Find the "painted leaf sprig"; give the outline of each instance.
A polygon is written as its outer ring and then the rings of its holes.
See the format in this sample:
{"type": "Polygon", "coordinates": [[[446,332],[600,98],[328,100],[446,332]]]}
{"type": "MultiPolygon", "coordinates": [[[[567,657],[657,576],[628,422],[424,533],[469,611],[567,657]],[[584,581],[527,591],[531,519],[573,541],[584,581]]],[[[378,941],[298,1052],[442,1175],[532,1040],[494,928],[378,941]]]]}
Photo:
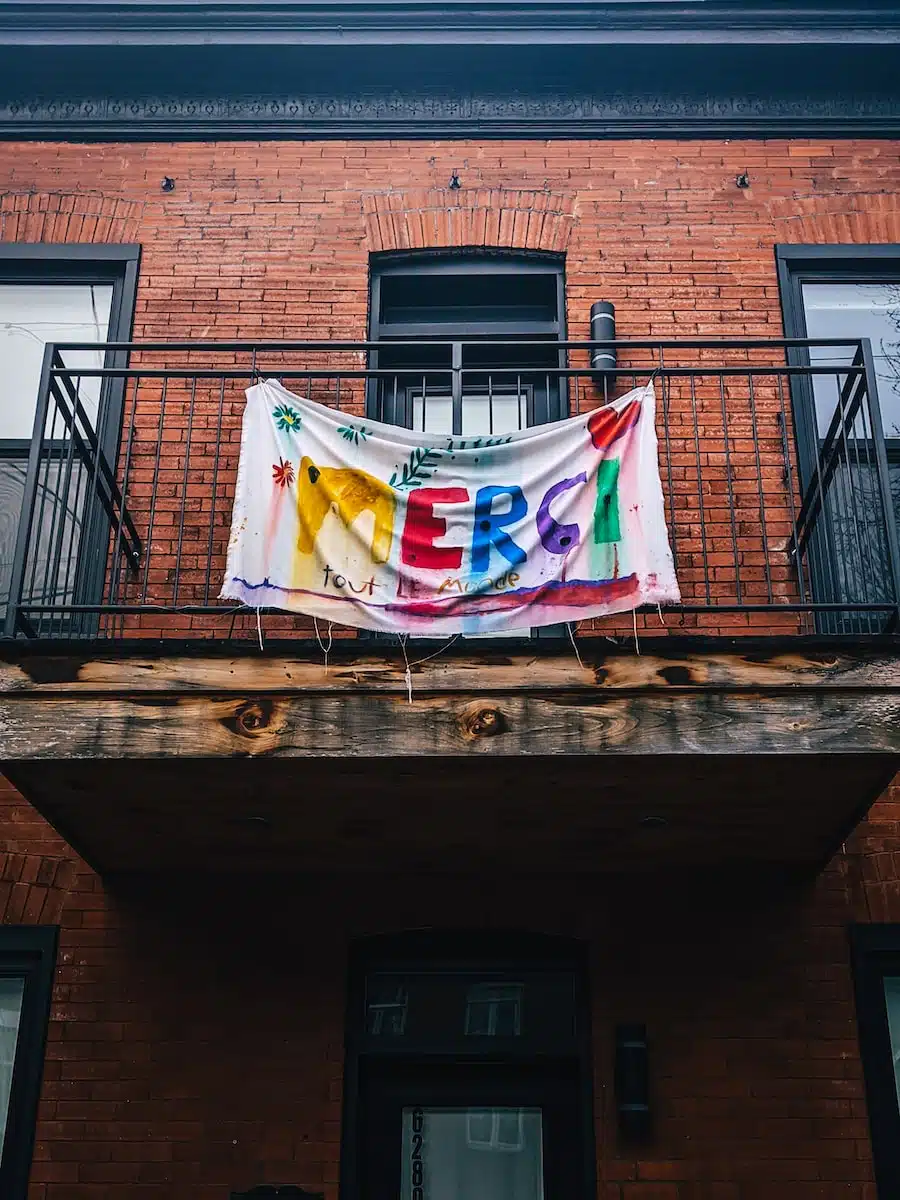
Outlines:
{"type": "Polygon", "coordinates": [[[342,437],[345,440],[354,442],[354,444],[359,445],[361,439],[364,443],[368,438],[369,430],[364,426],[349,425],[338,427],[337,431],[342,437]]]}
{"type": "Polygon", "coordinates": [[[411,453],[407,462],[395,470],[389,481],[389,485],[397,490],[418,487],[432,476],[443,453],[442,449],[425,447],[417,447],[411,453]]]}

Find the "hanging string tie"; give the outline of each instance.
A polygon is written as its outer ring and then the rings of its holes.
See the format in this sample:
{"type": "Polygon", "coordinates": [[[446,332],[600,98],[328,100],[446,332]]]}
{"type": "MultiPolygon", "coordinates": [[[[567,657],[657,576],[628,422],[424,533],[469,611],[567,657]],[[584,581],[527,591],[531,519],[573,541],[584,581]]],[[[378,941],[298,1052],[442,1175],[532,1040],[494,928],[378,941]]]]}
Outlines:
{"type": "Polygon", "coordinates": [[[573,623],[566,622],[566,626],[567,632],[570,640],[577,660],[579,665],[582,669],[585,669],[585,665],[581,657],[575,638],[573,630],[573,623]]]}
{"type": "Polygon", "coordinates": [[[633,621],[633,632],[636,654],[641,655],[636,616],[637,616],[636,609],[632,609],[633,621]]]}
{"type": "Polygon", "coordinates": [[[407,653],[406,642],[408,638],[408,634],[399,634],[398,637],[403,655],[405,664],[405,672],[404,677],[407,690],[408,699],[408,703],[412,705],[412,680],[410,664],[407,653]]]}
{"type": "Polygon", "coordinates": [[[264,653],[264,645],[261,618],[261,611],[260,606],[256,606],[256,619],[259,645],[260,651],[264,653]]]}
{"type": "Polygon", "coordinates": [[[317,642],[323,654],[324,662],[324,669],[326,676],[328,672],[328,658],[333,642],[333,637],[332,633],[333,627],[333,622],[329,621],[327,628],[327,646],[323,641],[320,635],[317,618],[314,617],[314,629],[317,642]]]}

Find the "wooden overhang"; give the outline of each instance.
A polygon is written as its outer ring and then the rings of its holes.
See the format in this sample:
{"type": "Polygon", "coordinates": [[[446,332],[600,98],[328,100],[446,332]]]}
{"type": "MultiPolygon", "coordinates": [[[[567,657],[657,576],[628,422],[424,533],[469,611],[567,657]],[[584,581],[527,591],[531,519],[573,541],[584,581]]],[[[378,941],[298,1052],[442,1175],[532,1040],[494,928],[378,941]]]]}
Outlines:
{"type": "Polygon", "coordinates": [[[896,643],[849,647],[740,641],[694,645],[674,639],[625,650],[601,640],[579,645],[580,654],[488,646],[427,656],[411,648],[409,682],[402,656],[349,646],[333,651],[326,669],[320,652],[230,654],[198,647],[177,656],[118,651],[98,657],[42,652],[9,644],[0,654],[0,755],[3,772],[92,865],[104,872],[196,869],[330,870],[564,870],[609,872],[750,866],[812,870],[825,863],[900,768],[900,651],[896,643]]]}

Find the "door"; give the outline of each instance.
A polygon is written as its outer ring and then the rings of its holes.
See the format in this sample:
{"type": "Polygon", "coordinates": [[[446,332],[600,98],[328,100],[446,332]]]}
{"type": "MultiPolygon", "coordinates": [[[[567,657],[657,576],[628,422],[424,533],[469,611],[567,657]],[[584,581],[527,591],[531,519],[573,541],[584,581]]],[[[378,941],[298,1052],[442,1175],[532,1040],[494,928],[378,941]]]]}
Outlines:
{"type": "MultiPolygon", "coordinates": [[[[137,247],[10,246],[0,248],[0,623],[7,614],[32,448],[36,440],[41,444],[23,581],[23,597],[35,604],[59,606],[96,599],[105,566],[105,523],[90,494],[92,468],[79,458],[60,406],[50,402],[43,428],[35,428],[45,346],[51,343],[102,343],[130,338],[139,251],[137,247]]],[[[78,376],[66,381],[77,397],[108,461],[114,469],[121,417],[121,386],[95,377],[78,376]]],[[[65,351],[65,367],[89,370],[106,366],[103,350],[65,351]]],[[[60,620],[53,632],[61,635],[70,628],[60,620]]],[[[87,630],[86,618],[80,617],[78,627],[87,630]]]]}
{"type": "Polygon", "coordinates": [[[584,1158],[576,1103],[577,1087],[573,1071],[562,1066],[444,1065],[370,1063],[363,1079],[361,1097],[365,1114],[362,1138],[361,1195],[365,1200],[568,1200],[583,1193],[584,1158]]]}
{"type": "MultiPolygon", "coordinates": [[[[824,521],[815,536],[812,581],[815,598],[827,601],[845,599],[853,603],[873,606],[892,598],[898,584],[897,531],[900,527],[900,255],[896,247],[779,247],[779,262],[786,337],[817,339],[870,340],[877,396],[867,400],[834,448],[837,464],[823,506],[824,521]]],[[[801,475],[806,486],[816,479],[827,457],[826,437],[842,403],[834,373],[797,378],[792,393],[801,475]]],[[[884,625],[884,613],[820,616],[821,632],[875,632],[884,625]]],[[[798,362],[832,368],[851,364],[855,350],[849,346],[817,346],[799,352],[798,362]]]]}

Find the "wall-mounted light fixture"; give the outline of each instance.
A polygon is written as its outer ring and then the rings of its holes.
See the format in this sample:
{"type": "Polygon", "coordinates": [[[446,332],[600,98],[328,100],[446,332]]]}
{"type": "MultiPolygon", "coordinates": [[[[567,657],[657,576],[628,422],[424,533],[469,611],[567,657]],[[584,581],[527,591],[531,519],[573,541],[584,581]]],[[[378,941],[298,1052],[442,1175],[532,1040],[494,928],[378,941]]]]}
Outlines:
{"type": "Polygon", "coordinates": [[[448,184],[448,187],[453,190],[457,190],[461,188],[461,182],[459,178],[457,170],[454,169],[448,184]]]}
{"type": "MultiPolygon", "coordinates": [[[[592,304],[590,312],[590,341],[614,341],[616,332],[614,304],[607,301],[598,301],[592,304]]],[[[611,346],[591,349],[591,368],[596,373],[603,374],[615,368],[617,360],[615,348],[611,346]]]]}
{"type": "Polygon", "coordinates": [[[170,193],[174,191],[176,186],[174,178],[166,176],[164,176],[161,182],[161,191],[165,193],[170,193]]]}
{"type": "Polygon", "coordinates": [[[751,185],[749,173],[746,169],[744,172],[737,176],[735,180],[736,186],[740,189],[748,189],[751,185]]]}
{"type": "Polygon", "coordinates": [[[646,1026],[642,1024],[619,1024],[615,1031],[615,1056],[614,1079],[618,1123],[621,1136],[628,1140],[643,1140],[649,1136],[652,1126],[649,1099],[649,1074],[646,1026]]]}

